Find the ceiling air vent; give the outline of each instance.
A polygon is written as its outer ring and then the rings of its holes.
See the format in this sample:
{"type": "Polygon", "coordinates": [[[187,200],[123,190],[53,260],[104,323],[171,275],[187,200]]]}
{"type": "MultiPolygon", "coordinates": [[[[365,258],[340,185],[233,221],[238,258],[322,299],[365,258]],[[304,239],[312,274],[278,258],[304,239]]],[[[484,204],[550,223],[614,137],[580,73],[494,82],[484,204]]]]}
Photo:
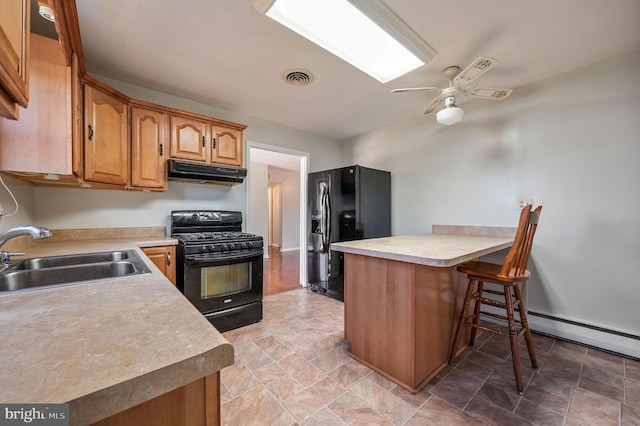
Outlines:
{"type": "Polygon", "coordinates": [[[294,86],[305,86],[310,84],[313,80],[313,74],[309,71],[305,69],[291,69],[286,71],[282,74],[283,80],[287,83],[294,86]]]}

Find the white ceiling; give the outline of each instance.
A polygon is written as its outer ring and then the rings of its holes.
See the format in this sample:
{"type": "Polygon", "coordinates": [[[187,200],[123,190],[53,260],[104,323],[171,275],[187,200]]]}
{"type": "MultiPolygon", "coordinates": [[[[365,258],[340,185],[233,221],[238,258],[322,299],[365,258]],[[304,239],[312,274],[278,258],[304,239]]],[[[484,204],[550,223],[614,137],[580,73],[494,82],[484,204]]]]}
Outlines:
{"type": "MultiPolygon", "coordinates": [[[[430,93],[391,94],[389,89],[410,86],[444,86],[447,82],[440,72],[449,65],[465,66],[479,55],[498,58],[501,64],[474,82],[482,86],[515,88],[555,74],[566,72],[606,58],[640,49],[640,0],[386,0],[387,5],[438,52],[432,62],[392,82],[382,84],[253,9],[249,0],[76,0],[86,64],[89,72],[209,104],[272,122],[339,139],[343,139],[420,115],[425,106],[436,94],[430,93]],[[281,76],[284,71],[295,66],[313,71],[316,80],[308,87],[296,87],[285,84],[281,76]]],[[[491,108],[490,101],[472,100],[464,108],[491,108]]],[[[430,114],[424,120],[435,120],[430,114]]]]}

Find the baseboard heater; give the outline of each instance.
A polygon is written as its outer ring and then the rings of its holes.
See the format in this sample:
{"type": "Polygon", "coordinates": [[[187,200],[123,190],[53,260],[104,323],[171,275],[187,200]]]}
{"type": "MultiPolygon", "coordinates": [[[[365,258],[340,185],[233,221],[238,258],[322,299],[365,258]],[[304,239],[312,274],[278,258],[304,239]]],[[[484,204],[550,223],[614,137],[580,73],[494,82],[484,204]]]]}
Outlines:
{"type": "Polygon", "coordinates": [[[568,319],[558,317],[530,310],[527,313],[532,331],[558,339],[567,341],[633,359],[640,360],[640,335],[634,334],[568,319]],[[543,323],[550,322],[561,325],[559,327],[548,327],[543,323]],[[578,327],[584,330],[582,333],[577,330],[570,330],[574,327],[578,327]],[[559,330],[559,328],[564,328],[564,330],[559,330]],[[537,321],[538,317],[541,321],[537,321]]]}

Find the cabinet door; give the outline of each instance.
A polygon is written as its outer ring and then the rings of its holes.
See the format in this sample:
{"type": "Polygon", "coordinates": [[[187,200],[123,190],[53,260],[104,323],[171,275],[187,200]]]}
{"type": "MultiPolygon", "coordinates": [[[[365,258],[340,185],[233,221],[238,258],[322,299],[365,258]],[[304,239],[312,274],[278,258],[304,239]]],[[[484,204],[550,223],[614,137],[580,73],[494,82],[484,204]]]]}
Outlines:
{"type": "Polygon", "coordinates": [[[85,141],[84,145],[85,173],[85,180],[125,186],[129,181],[129,155],[128,132],[128,118],[127,105],[121,100],[85,84],[85,141]]]}
{"type": "Polygon", "coordinates": [[[198,121],[183,117],[171,116],[171,158],[191,160],[206,162],[210,156],[209,153],[210,148],[208,143],[211,138],[211,127],[209,123],[198,121]]]}
{"type": "Polygon", "coordinates": [[[222,164],[238,166],[242,166],[242,132],[237,130],[219,126],[215,126],[213,131],[212,148],[212,162],[222,164]]]}
{"type": "Polygon", "coordinates": [[[0,170],[34,173],[46,173],[62,175],[69,175],[71,171],[71,116],[69,72],[65,59],[57,41],[31,33],[30,69],[31,101],[28,109],[22,110],[20,121],[0,119],[0,170]]]}
{"type": "Polygon", "coordinates": [[[175,286],[176,283],[176,277],[175,256],[176,250],[175,246],[167,246],[165,247],[149,247],[141,249],[147,256],[165,275],[175,286]]]}
{"type": "Polygon", "coordinates": [[[167,179],[165,154],[168,129],[168,118],[166,114],[142,108],[132,107],[131,112],[131,140],[132,146],[131,159],[132,163],[131,174],[131,185],[136,188],[167,189],[167,179]]]}
{"type": "Polygon", "coordinates": [[[1,0],[0,5],[0,116],[14,119],[18,119],[18,105],[26,108],[28,104],[29,87],[28,85],[30,17],[30,0],[1,0]]]}

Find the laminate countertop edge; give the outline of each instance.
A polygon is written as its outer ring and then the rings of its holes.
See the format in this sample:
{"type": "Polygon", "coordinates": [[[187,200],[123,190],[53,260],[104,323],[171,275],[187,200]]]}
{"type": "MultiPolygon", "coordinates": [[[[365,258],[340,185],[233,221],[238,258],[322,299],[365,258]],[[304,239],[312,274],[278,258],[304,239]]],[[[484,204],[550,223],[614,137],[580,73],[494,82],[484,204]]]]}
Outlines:
{"type": "Polygon", "coordinates": [[[436,267],[451,267],[509,247],[513,241],[513,237],[500,237],[481,235],[451,234],[441,234],[435,233],[377,238],[335,243],[331,243],[331,250],[360,255],[436,267]]]}

